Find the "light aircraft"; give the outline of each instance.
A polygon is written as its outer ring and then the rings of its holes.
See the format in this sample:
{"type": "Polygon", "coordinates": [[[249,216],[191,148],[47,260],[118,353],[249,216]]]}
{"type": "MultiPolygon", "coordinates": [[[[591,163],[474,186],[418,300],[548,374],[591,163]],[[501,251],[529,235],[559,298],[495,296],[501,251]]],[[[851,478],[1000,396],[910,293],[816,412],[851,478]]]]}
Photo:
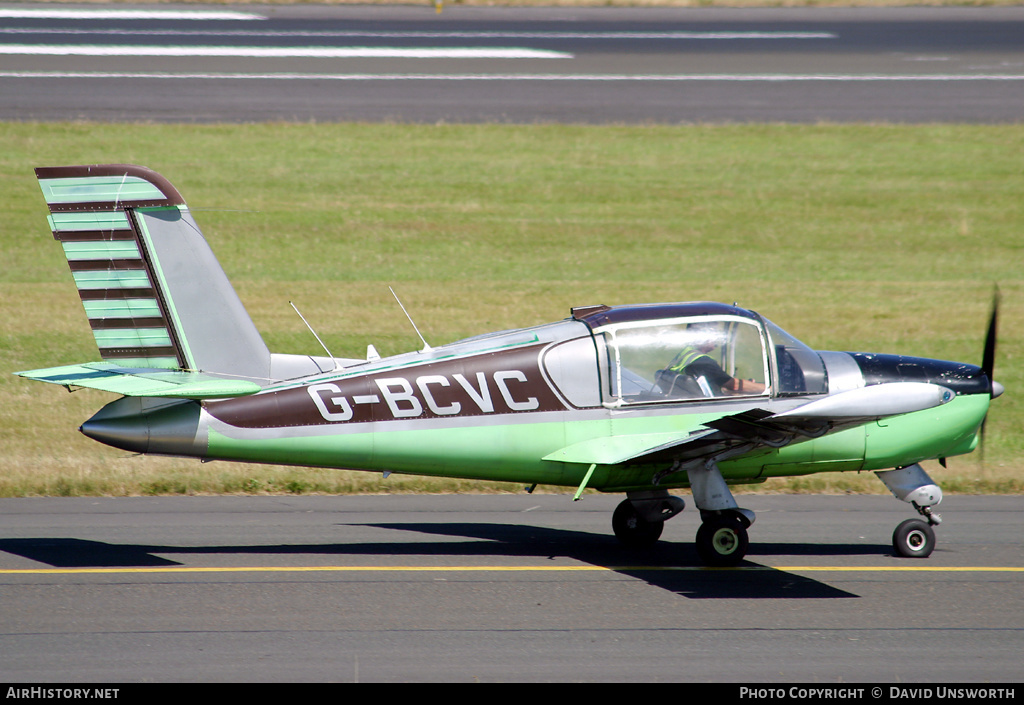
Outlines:
{"type": "Polygon", "coordinates": [[[901,522],[893,534],[894,550],[903,557],[926,557],[933,551],[941,492],[919,463],[970,452],[977,446],[990,401],[1004,391],[993,379],[996,327],[994,306],[981,366],[895,355],[815,351],[754,311],[715,302],[573,307],[568,318],[545,325],[492,333],[382,359],[370,345],[366,359],[270,353],[175,188],[159,174],[138,165],[96,165],[37,168],[52,231],[64,250],[103,361],[16,373],[30,379],[121,394],[81,425],[82,434],[117,448],[149,454],[493,480],[572,487],[578,500],[586,488],[626,494],[611,518],[615,535],[629,547],[646,547],[659,539],[666,521],[684,509],[684,500],[668,490],[688,487],[703,520],[696,536],[696,552],[708,566],[737,565],[745,556],[754,512],[739,507],[728,486],[820,472],[874,471],[897,498],[912,504],[922,516],[901,522]]]}

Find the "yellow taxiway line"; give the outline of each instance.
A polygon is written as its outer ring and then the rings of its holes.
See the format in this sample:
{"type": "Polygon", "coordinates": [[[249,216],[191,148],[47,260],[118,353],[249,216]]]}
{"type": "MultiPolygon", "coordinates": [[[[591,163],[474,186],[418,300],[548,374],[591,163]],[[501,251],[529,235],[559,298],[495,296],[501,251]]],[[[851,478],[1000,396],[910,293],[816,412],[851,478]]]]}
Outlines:
{"type": "Polygon", "coordinates": [[[600,571],[621,572],[652,572],[683,571],[695,572],[718,571],[765,571],[770,570],[788,572],[926,572],[949,573],[994,572],[1024,572],[1024,567],[1004,566],[743,566],[724,568],[714,568],[695,566],[496,566],[476,565],[445,566],[306,566],[190,567],[186,566],[144,567],[33,568],[15,569],[0,569],[0,575],[61,574],[141,574],[164,573],[255,573],[348,572],[352,573],[369,572],[562,572],[600,571]]]}

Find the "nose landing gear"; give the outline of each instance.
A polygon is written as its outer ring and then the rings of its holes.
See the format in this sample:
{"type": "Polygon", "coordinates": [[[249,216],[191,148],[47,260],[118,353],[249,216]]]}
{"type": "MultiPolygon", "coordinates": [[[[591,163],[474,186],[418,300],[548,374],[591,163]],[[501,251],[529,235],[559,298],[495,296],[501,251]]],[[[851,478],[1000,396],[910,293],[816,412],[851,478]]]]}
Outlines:
{"type": "Polygon", "coordinates": [[[895,551],[899,556],[911,558],[925,558],[931,554],[935,546],[935,532],[929,524],[919,519],[907,519],[898,526],[893,535],[893,546],[895,551]]]}
{"type": "Polygon", "coordinates": [[[935,548],[936,542],[934,529],[941,521],[941,516],[933,512],[931,508],[942,501],[942,492],[918,463],[910,466],[888,471],[880,471],[875,473],[897,498],[912,504],[925,519],[909,519],[899,524],[893,534],[892,541],[896,555],[911,558],[927,558],[935,548]]]}

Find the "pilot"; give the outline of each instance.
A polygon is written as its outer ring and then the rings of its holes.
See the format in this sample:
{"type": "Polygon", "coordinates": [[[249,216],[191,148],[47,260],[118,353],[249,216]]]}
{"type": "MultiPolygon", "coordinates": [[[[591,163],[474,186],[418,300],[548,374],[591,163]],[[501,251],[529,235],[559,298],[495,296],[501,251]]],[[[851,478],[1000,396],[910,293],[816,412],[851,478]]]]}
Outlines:
{"type": "Polygon", "coordinates": [[[702,391],[708,396],[761,394],[765,391],[765,385],[754,381],[735,378],[724,371],[721,367],[709,354],[720,342],[721,334],[714,324],[703,324],[699,323],[690,325],[687,332],[692,336],[690,343],[677,354],[668,367],[668,371],[681,375],[687,375],[699,382],[703,380],[702,391]]]}

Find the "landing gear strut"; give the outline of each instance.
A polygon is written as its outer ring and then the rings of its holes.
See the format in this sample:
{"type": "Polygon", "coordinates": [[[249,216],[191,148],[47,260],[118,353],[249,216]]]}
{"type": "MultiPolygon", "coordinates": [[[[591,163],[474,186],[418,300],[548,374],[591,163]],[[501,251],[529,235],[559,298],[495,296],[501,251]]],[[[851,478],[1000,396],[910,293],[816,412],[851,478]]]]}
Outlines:
{"type": "Polygon", "coordinates": [[[748,529],[755,519],[754,511],[739,508],[715,461],[711,459],[699,467],[693,467],[687,470],[695,504],[701,510],[702,524],[696,535],[695,546],[699,557],[705,565],[717,567],[738,565],[745,557],[749,544],[748,529]]]}

